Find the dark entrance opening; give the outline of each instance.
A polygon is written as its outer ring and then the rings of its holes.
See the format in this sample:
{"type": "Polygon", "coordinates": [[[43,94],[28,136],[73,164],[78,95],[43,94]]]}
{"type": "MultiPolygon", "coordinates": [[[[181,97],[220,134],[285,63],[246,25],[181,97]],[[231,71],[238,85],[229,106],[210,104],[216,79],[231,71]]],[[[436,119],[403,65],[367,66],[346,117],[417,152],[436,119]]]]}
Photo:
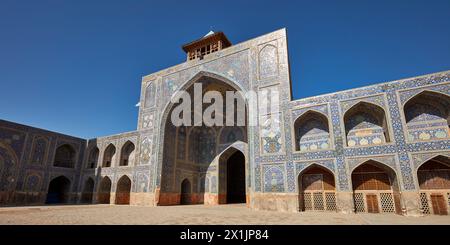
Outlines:
{"type": "Polygon", "coordinates": [[[84,203],[92,203],[93,198],[94,184],[94,180],[91,178],[89,178],[86,182],[82,193],[81,202],[84,203]]]}
{"type": "Polygon", "coordinates": [[[105,177],[101,180],[100,185],[98,197],[98,203],[103,204],[110,204],[110,195],[112,183],[110,179],[111,178],[105,177]]]}
{"type": "Polygon", "coordinates": [[[227,203],[246,203],[246,199],[245,176],[245,158],[241,151],[237,151],[227,159],[227,165],[227,196],[226,194],[227,203]]]}
{"type": "Polygon", "coordinates": [[[119,180],[117,184],[116,197],[116,204],[126,205],[130,204],[130,198],[131,184],[131,180],[125,175],[119,179],[119,180]]]}
{"type": "Polygon", "coordinates": [[[189,204],[191,204],[191,185],[188,179],[184,179],[182,182],[181,187],[181,191],[180,204],[184,205],[189,204]]]}
{"type": "Polygon", "coordinates": [[[61,176],[54,179],[50,182],[47,195],[46,204],[54,204],[67,203],[69,200],[70,182],[71,181],[66,178],[67,177],[61,176]]]}

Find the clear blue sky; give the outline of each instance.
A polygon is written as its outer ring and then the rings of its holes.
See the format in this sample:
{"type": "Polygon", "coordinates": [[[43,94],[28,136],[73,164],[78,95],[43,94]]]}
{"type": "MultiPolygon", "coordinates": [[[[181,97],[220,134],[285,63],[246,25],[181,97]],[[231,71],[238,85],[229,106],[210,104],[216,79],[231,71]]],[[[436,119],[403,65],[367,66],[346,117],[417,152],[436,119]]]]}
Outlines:
{"type": "Polygon", "coordinates": [[[179,46],[205,35],[211,29],[224,31],[233,43],[238,43],[281,28],[287,27],[294,98],[301,98],[393,80],[446,70],[450,70],[450,1],[374,0],[340,1],[282,1],[168,1],[73,1],[64,0],[44,1],[0,0],[0,118],[80,137],[88,138],[136,130],[138,109],[134,106],[139,99],[141,77],[184,61],[185,55],[179,46]]]}

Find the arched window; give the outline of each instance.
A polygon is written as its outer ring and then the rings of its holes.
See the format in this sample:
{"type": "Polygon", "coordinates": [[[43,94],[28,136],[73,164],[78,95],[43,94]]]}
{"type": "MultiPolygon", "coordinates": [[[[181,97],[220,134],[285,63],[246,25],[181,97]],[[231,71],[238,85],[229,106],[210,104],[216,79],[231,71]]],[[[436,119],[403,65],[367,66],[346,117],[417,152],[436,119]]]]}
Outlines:
{"type": "Polygon", "coordinates": [[[384,110],[380,107],[376,105],[364,102],[360,102],[347,111],[344,116],[344,121],[346,133],[346,138],[347,146],[358,146],[375,145],[390,142],[390,137],[384,110]]]}
{"type": "Polygon", "coordinates": [[[313,111],[309,111],[297,118],[294,124],[296,144],[296,150],[299,151],[315,150],[320,149],[328,149],[330,146],[330,136],[329,132],[328,119],[323,114],[313,111]]]}
{"type": "Polygon", "coordinates": [[[449,129],[450,119],[450,97],[436,92],[424,91],[410,99],[404,106],[404,113],[407,126],[408,136],[409,141],[437,139],[446,139],[450,137],[449,129]]]}
{"type": "Polygon", "coordinates": [[[90,150],[89,156],[88,159],[88,163],[87,168],[95,168],[98,160],[99,155],[99,151],[98,147],[94,147],[94,148],[90,150]]]}
{"type": "Polygon", "coordinates": [[[54,161],[54,166],[57,167],[70,168],[74,168],[75,164],[76,152],[74,148],[70,145],[69,144],[65,144],[60,146],[56,149],[54,161]]]}
{"type": "Polygon", "coordinates": [[[132,142],[128,141],[122,146],[120,164],[120,166],[128,166],[129,164],[134,162],[135,156],[135,146],[132,142]]]}
{"type": "Polygon", "coordinates": [[[109,144],[107,148],[105,150],[104,154],[102,167],[111,167],[112,163],[113,162],[116,151],[116,149],[114,145],[113,144],[109,144]]]}

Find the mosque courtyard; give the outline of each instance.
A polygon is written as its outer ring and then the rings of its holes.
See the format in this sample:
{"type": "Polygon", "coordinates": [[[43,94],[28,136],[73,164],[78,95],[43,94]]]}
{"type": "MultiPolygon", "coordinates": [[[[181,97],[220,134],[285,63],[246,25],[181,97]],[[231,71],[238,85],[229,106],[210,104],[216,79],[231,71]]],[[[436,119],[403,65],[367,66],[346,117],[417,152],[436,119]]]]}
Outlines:
{"type": "Polygon", "coordinates": [[[147,225],[196,225],[200,224],[223,225],[280,225],[284,224],[303,225],[315,224],[320,225],[328,224],[337,225],[349,224],[354,225],[374,225],[391,224],[395,225],[434,224],[450,225],[450,216],[443,216],[433,215],[418,217],[409,217],[392,214],[343,214],[331,212],[313,212],[291,213],[271,211],[258,211],[249,209],[243,204],[231,204],[229,205],[210,206],[198,205],[168,206],[151,207],[116,205],[69,205],[47,206],[7,207],[0,208],[0,224],[5,225],[39,224],[54,225],[66,224],[95,225],[109,224],[116,225],[126,224],[147,225]]]}

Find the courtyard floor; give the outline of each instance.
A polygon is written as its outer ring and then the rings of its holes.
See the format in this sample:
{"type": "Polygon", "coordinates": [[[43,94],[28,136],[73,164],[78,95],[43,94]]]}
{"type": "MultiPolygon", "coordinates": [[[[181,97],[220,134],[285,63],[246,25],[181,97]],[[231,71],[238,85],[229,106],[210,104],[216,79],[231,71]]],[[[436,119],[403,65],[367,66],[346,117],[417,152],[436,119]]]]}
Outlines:
{"type": "Polygon", "coordinates": [[[169,225],[188,224],[221,224],[225,225],[244,224],[338,224],[444,224],[450,225],[450,216],[440,216],[406,217],[398,215],[374,214],[346,214],[318,212],[291,213],[268,211],[256,211],[246,208],[244,204],[232,205],[208,206],[199,205],[155,207],[100,205],[71,205],[49,206],[17,207],[6,207],[0,208],[0,224],[153,224],[165,224],[169,225]]]}

